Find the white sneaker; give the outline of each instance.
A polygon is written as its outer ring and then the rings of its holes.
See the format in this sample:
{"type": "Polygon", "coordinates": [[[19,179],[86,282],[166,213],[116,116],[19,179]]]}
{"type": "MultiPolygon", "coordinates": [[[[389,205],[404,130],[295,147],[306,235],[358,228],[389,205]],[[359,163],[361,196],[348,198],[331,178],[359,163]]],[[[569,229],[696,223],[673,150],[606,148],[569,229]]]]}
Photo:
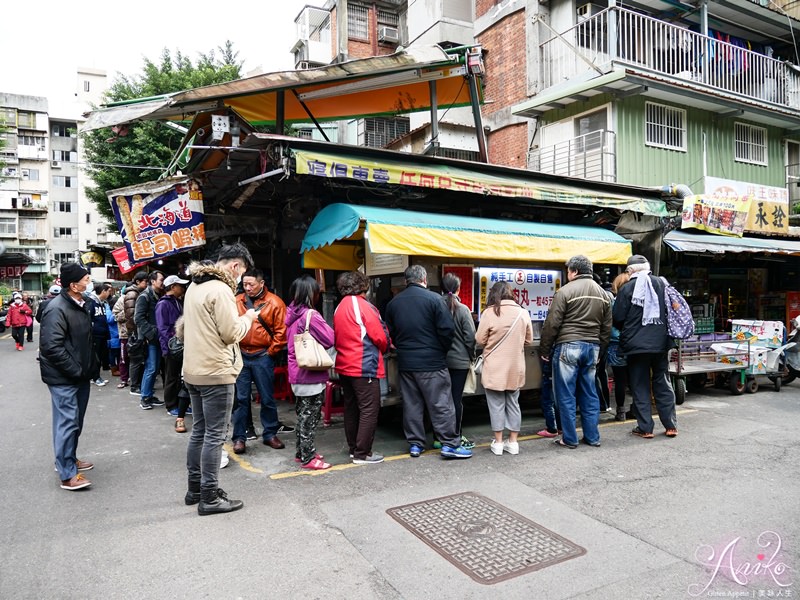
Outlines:
{"type": "Polygon", "coordinates": [[[228,466],[229,462],[229,456],[226,450],[222,451],[220,468],[222,469],[228,466]]]}
{"type": "Polygon", "coordinates": [[[519,455],[519,446],[518,442],[505,441],[503,444],[502,450],[512,455],[519,455]]]}
{"type": "Polygon", "coordinates": [[[490,445],[490,450],[491,448],[492,453],[499,456],[503,454],[504,446],[504,442],[498,442],[493,440],[490,445]]]}
{"type": "Polygon", "coordinates": [[[99,387],[105,386],[108,382],[107,380],[102,379],[102,376],[94,381],[95,384],[99,387]]]}

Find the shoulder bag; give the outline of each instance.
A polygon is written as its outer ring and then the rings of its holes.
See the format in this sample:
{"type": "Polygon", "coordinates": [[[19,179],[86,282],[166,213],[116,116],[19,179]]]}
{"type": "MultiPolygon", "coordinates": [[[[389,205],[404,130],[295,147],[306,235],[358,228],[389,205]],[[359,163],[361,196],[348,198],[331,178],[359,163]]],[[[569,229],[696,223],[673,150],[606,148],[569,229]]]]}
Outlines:
{"type": "Polygon", "coordinates": [[[308,310],[306,314],[305,329],[300,333],[294,335],[294,342],[295,357],[298,367],[314,371],[323,371],[327,370],[333,366],[333,360],[324,347],[314,339],[309,330],[311,314],[314,310],[308,310]]]}

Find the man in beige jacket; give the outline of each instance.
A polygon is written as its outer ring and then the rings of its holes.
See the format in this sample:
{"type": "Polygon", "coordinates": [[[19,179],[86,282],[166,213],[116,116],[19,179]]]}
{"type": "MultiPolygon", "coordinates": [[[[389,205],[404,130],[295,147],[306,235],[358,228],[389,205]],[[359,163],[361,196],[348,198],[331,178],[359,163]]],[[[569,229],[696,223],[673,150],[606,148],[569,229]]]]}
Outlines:
{"type": "Polygon", "coordinates": [[[242,367],[242,360],[238,343],[249,330],[257,314],[252,309],[239,316],[234,295],[239,278],[252,264],[252,258],[248,250],[239,243],[220,249],[216,264],[207,261],[192,263],[189,268],[191,282],[184,299],[184,352],[183,377],[191,399],[193,418],[193,426],[187,452],[188,491],[184,499],[187,505],[198,504],[198,514],[203,515],[231,512],[243,508],[243,501],[230,500],[218,484],[222,447],[227,431],[233,403],[235,382],[242,367]]]}

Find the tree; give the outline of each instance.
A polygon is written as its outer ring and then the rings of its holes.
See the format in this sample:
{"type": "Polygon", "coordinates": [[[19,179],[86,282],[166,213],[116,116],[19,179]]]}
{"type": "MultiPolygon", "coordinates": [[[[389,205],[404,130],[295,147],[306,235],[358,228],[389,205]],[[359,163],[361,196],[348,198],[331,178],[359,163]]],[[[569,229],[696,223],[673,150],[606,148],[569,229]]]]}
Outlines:
{"type": "MultiPolygon", "coordinates": [[[[158,122],[146,121],[125,127],[96,130],[82,134],[88,166],[87,170],[95,186],[87,188],[86,194],[110,224],[114,222],[113,212],[107,200],[107,191],[157,179],[172,158],[183,138],[181,133],[158,122]]],[[[234,51],[232,42],[226,41],[225,46],[217,48],[219,58],[214,50],[199,55],[195,64],[178,50],[173,54],[165,48],[157,64],[145,58],[142,74],[134,76],[120,76],[104,95],[104,102],[115,102],[165,94],[228,81],[240,78],[242,63],[237,60],[238,52],[234,51]]]]}

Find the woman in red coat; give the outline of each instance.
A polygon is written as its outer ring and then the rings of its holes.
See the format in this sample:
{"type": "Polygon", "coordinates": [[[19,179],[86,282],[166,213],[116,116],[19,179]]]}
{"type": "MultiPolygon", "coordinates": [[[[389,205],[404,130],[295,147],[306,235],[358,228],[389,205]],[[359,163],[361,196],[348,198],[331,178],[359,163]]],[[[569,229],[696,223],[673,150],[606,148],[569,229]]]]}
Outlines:
{"type": "Polygon", "coordinates": [[[22,296],[19,292],[15,292],[12,296],[12,302],[9,308],[7,318],[7,325],[11,326],[12,330],[12,336],[16,343],[16,350],[23,351],[28,321],[32,316],[32,310],[27,304],[23,302],[22,296]]]}

